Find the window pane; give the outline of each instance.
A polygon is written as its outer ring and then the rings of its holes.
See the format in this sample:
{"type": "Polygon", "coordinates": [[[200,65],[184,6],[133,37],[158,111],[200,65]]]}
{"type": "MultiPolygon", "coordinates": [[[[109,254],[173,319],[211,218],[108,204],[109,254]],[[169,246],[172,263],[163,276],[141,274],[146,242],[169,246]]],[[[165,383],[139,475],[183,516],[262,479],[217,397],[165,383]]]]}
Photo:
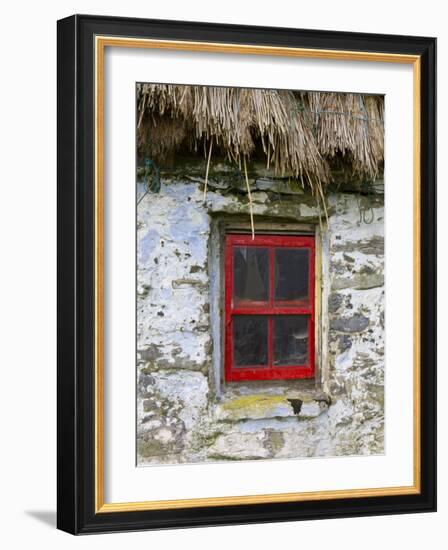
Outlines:
{"type": "Polygon", "coordinates": [[[268,252],[268,248],[250,247],[234,247],[234,300],[236,303],[245,301],[256,302],[268,302],[269,285],[268,252]]]}
{"type": "Polygon", "coordinates": [[[308,364],[308,316],[299,316],[281,315],[275,317],[273,322],[274,342],[273,360],[274,366],[296,366],[308,364]]]}
{"type": "Polygon", "coordinates": [[[292,302],[291,305],[297,302],[305,301],[309,299],[309,250],[304,248],[279,248],[275,250],[275,302],[292,302]]]}
{"type": "Polygon", "coordinates": [[[259,366],[268,364],[268,316],[235,316],[233,319],[233,345],[234,367],[259,366]]]}

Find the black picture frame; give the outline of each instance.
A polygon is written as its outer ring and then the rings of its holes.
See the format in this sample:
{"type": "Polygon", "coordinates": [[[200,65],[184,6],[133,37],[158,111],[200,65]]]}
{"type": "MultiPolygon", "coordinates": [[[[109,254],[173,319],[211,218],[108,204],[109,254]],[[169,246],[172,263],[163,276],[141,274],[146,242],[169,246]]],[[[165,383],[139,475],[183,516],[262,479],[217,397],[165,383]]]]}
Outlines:
{"type": "Polygon", "coordinates": [[[201,23],[76,15],[58,21],[58,76],[57,105],[58,125],[58,383],[57,414],[58,456],[57,527],[72,534],[238,524],[424,512],[436,511],[436,39],[432,38],[201,23]],[[151,510],[119,511],[96,513],[95,505],[95,427],[94,325],[95,199],[94,42],[96,35],[283,47],[384,53],[419,56],[421,73],[420,192],[421,241],[420,272],[421,287],[420,346],[421,371],[420,444],[420,492],[416,494],[358,497],[337,499],[151,510]]]}

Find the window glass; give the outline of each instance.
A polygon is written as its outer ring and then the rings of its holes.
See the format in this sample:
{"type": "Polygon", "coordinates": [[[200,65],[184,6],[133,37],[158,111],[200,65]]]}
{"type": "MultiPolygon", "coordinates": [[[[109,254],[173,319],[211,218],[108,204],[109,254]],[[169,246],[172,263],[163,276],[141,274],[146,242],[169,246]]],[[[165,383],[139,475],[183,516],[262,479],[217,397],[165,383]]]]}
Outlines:
{"type": "Polygon", "coordinates": [[[294,366],[306,365],[308,362],[308,316],[300,315],[279,315],[274,317],[273,328],[273,337],[274,341],[273,350],[273,362],[274,366],[294,366]]]}
{"type": "Polygon", "coordinates": [[[231,234],[226,237],[225,280],[225,381],[292,379],[311,378],[315,375],[314,354],[314,257],[314,240],[313,236],[256,234],[255,239],[246,234],[231,234]]]}
{"type": "Polygon", "coordinates": [[[309,298],[309,250],[305,248],[277,248],[275,251],[275,302],[281,302],[277,305],[288,306],[293,306],[298,303],[307,301],[309,298]]]}
{"type": "Polygon", "coordinates": [[[259,247],[234,247],[234,289],[233,293],[234,303],[249,302],[267,302],[269,294],[269,266],[268,249],[259,247]]]}
{"type": "Polygon", "coordinates": [[[260,366],[268,366],[268,317],[259,315],[238,315],[233,318],[233,354],[235,367],[260,366]]]}

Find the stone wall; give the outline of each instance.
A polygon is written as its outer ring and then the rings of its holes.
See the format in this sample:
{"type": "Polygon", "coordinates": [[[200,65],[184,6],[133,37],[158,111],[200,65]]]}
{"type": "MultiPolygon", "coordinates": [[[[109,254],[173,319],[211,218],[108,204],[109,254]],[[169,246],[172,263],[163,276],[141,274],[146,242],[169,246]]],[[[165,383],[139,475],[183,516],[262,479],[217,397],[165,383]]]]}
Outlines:
{"type": "MultiPolygon", "coordinates": [[[[219,235],[218,226],[222,219],[249,220],[247,194],[224,180],[211,182],[204,202],[203,183],[184,178],[162,179],[160,193],[148,193],[138,204],[137,337],[137,418],[138,464],[249,459],[374,454],[384,453],[384,238],[383,201],[381,196],[362,197],[353,193],[333,193],[328,196],[328,223],[319,224],[319,211],[313,198],[298,186],[284,181],[270,182],[262,178],[251,182],[256,226],[265,220],[316,225],[321,251],[321,308],[319,324],[318,375],[315,382],[295,381],[283,382],[224,383],[222,379],[221,288],[219,235]]],[[[142,197],[144,188],[139,184],[138,195],[142,197]]]]}

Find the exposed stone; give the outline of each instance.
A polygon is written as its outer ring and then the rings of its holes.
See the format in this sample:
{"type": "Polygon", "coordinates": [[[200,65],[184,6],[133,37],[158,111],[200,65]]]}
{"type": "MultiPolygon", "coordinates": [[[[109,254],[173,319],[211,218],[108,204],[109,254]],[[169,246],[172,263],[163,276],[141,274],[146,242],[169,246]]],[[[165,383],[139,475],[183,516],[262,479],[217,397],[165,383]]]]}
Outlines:
{"type": "Polygon", "coordinates": [[[284,437],[283,432],[279,430],[270,429],[265,431],[265,446],[268,450],[271,456],[277,455],[282,449],[284,445],[284,437]]]}
{"type": "Polygon", "coordinates": [[[147,431],[140,431],[137,441],[138,453],[144,458],[148,458],[161,457],[169,455],[178,455],[184,448],[185,443],[184,439],[185,433],[185,428],[182,422],[172,425],[164,425],[155,428],[148,423],[142,425],[151,428],[147,431]]]}
{"type": "Polygon", "coordinates": [[[196,286],[201,288],[205,288],[208,286],[202,281],[197,279],[189,278],[183,278],[179,279],[174,279],[172,282],[172,286],[174,289],[181,288],[185,288],[189,289],[192,286],[196,286]]]}
{"type": "Polygon", "coordinates": [[[273,180],[266,178],[258,178],[255,182],[255,186],[258,190],[265,191],[269,191],[280,194],[289,195],[303,195],[304,191],[297,180],[273,180]]]}
{"type": "Polygon", "coordinates": [[[241,433],[237,431],[218,437],[217,441],[209,448],[208,457],[217,460],[232,460],[268,458],[270,454],[269,448],[265,447],[265,434],[262,432],[253,434],[251,433],[241,433]]]}
{"type": "Polygon", "coordinates": [[[288,400],[281,396],[261,395],[249,395],[230,400],[216,406],[216,420],[223,420],[259,419],[263,418],[284,417],[293,416],[294,412],[292,407],[288,400]]]}
{"type": "Polygon", "coordinates": [[[340,294],[332,292],[329,297],[328,304],[329,312],[331,313],[335,313],[342,305],[344,301],[344,296],[340,294]]]}
{"type": "Polygon", "coordinates": [[[363,332],[369,325],[369,321],[364,315],[360,314],[355,314],[350,317],[339,317],[332,319],[330,325],[331,329],[339,332],[348,333],[363,332]]]}
{"type": "Polygon", "coordinates": [[[339,349],[342,353],[346,351],[351,348],[352,342],[352,341],[349,335],[345,334],[341,335],[338,335],[338,345],[339,349]]]}
{"type": "Polygon", "coordinates": [[[381,273],[374,273],[370,274],[355,274],[349,278],[336,278],[333,283],[333,289],[338,290],[349,288],[360,290],[365,290],[373,288],[382,287],[384,284],[384,275],[381,273]]]}
{"type": "Polygon", "coordinates": [[[145,349],[137,349],[137,359],[142,362],[145,363],[157,360],[158,358],[162,357],[162,353],[159,346],[153,344],[149,344],[145,349]]]}
{"type": "MultiPolygon", "coordinates": [[[[334,193],[327,196],[328,223],[311,195],[303,190],[297,180],[279,179],[262,170],[250,175],[256,233],[258,220],[286,223],[323,224],[322,322],[327,344],[319,372],[326,384],[321,387],[310,380],[223,384],[221,378],[223,343],[219,338],[221,329],[220,242],[211,238],[213,223],[223,217],[249,221],[249,207],[244,175],[225,166],[211,170],[205,204],[203,199],[204,175],[202,166],[190,178],[180,177],[181,173],[189,173],[188,167],[181,168],[161,185],[160,193],[147,195],[139,204],[137,226],[138,255],[137,286],[137,443],[138,463],[164,463],[369,454],[384,452],[384,250],[382,197],[372,202],[373,220],[371,224],[361,223],[356,195],[334,193]],[[216,251],[218,261],[210,260],[216,251]]],[[[144,192],[139,185],[139,198],[144,192]]]]}
{"type": "Polygon", "coordinates": [[[367,239],[363,239],[358,241],[349,240],[345,241],[343,245],[334,245],[334,251],[336,252],[340,250],[346,253],[349,252],[361,252],[365,254],[384,255],[384,237],[379,235],[375,235],[367,239]]]}
{"type": "Polygon", "coordinates": [[[303,402],[300,412],[300,418],[314,418],[320,415],[323,411],[327,409],[327,404],[323,402],[312,401],[308,402],[303,402]]]}
{"type": "Polygon", "coordinates": [[[317,206],[315,207],[310,207],[306,205],[302,205],[300,208],[300,214],[305,220],[308,219],[314,219],[319,218],[322,214],[317,206]]]}
{"type": "Polygon", "coordinates": [[[347,262],[351,263],[355,263],[355,258],[354,258],[351,256],[350,256],[344,252],[343,255],[344,260],[347,262]]]}
{"type": "Polygon", "coordinates": [[[147,398],[142,403],[144,414],[140,415],[141,420],[137,434],[137,445],[139,454],[144,458],[157,457],[176,454],[180,453],[185,447],[185,424],[179,417],[180,408],[179,403],[165,397],[152,384],[146,388],[146,394],[147,398]]]}

